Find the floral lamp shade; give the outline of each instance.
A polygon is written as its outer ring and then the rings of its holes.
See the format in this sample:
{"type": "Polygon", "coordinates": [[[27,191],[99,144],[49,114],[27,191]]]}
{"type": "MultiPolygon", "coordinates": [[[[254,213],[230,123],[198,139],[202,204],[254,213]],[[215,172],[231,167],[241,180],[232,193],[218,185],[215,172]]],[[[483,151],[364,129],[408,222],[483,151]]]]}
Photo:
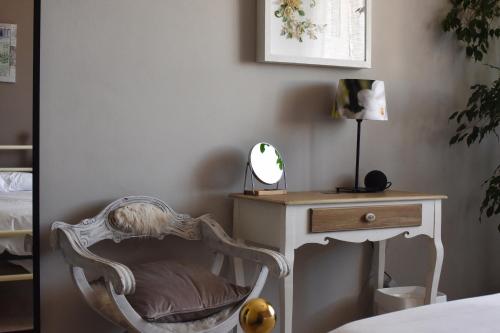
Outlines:
{"type": "Polygon", "coordinates": [[[386,104],[385,89],[384,81],[373,80],[344,79],[339,81],[336,99],[332,116],[335,118],[340,118],[365,120],[378,120],[387,121],[388,119],[386,104]]]}

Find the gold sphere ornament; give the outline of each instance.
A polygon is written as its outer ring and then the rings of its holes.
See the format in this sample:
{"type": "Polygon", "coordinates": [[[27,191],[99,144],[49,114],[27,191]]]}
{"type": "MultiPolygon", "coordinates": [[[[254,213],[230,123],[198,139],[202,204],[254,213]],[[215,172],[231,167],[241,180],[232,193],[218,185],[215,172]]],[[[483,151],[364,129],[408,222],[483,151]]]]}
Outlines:
{"type": "Polygon", "coordinates": [[[245,333],[270,333],[274,328],[276,324],[277,319],[275,311],[271,304],[266,301],[267,300],[260,298],[256,298],[258,299],[253,299],[246,303],[242,308],[239,315],[240,324],[245,333]]]}

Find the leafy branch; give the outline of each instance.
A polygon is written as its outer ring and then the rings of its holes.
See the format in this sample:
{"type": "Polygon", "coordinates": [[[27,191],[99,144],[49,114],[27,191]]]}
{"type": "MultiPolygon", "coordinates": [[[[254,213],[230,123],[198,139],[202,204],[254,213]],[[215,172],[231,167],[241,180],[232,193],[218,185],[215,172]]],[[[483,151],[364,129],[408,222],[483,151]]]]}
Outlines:
{"type": "Polygon", "coordinates": [[[476,61],[482,61],[484,56],[488,51],[490,44],[490,39],[500,37],[500,28],[496,26],[498,17],[500,17],[500,4],[498,0],[451,0],[453,7],[447,15],[442,24],[444,31],[454,31],[458,40],[466,43],[466,53],[468,57],[472,57],[476,61]]]}
{"type": "MultiPolygon", "coordinates": [[[[484,185],[488,185],[485,197],[482,203],[480,213],[481,211],[480,217],[480,221],[482,216],[485,212],[487,217],[491,217],[491,216],[500,214],[500,166],[498,166],[493,175],[489,179],[484,182],[484,185]]],[[[500,232],[500,224],[498,228],[500,232]]]]}
{"type": "MultiPolygon", "coordinates": [[[[500,29],[498,25],[500,14],[500,0],[451,0],[452,8],[442,23],[443,31],[453,31],[459,41],[465,43],[467,56],[477,62],[483,60],[489,49],[491,43],[500,37],[500,29]]],[[[450,116],[450,120],[455,120],[458,126],[453,136],[450,140],[450,145],[457,144],[463,142],[469,146],[475,143],[481,143],[487,135],[493,134],[500,140],[497,130],[500,124],[500,66],[485,64],[493,70],[497,71],[499,75],[492,85],[476,84],[471,87],[472,93],[464,110],[455,112],[450,116]]],[[[487,186],[485,196],[481,204],[479,220],[485,213],[487,217],[500,214],[500,166],[498,166],[491,177],[482,184],[487,186]]]]}
{"type": "MultiPolygon", "coordinates": [[[[284,163],[280,155],[276,149],[275,147],[274,150],[277,157],[276,163],[281,171],[282,170],[283,170],[284,163]]],[[[270,145],[265,143],[261,143],[260,146],[260,151],[261,153],[265,153],[266,147],[270,147],[270,145]]]]}
{"type": "Polygon", "coordinates": [[[496,130],[500,123],[500,78],[495,81],[491,87],[483,84],[476,84],[471,87],[472,93],[469,99],[465,110],[455,112],[450,116],[449,120],[456,120],[458,126],[455,134],[450,141],[451,145],[465,141],[468,146],[476,142],[481,143],[487,134],[492,133],[499,137],[496,130]]]}

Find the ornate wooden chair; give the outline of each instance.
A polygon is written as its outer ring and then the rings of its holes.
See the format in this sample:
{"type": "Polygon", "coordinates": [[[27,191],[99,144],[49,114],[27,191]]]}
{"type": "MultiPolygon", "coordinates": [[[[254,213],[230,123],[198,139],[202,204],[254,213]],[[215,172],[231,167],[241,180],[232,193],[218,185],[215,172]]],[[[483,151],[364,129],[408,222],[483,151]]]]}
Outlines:
{"type": "Polygon", "coordinates": [[[95,217],[86,219],[75,225],[70,225],[63,222],[52,223],[52,246],[56,249],[60,249],[71,270],[73,279],[87,303],[102,316],[116,325],[130,332],[155,333],[182,332],[219,333],[229,331],[238,326],[238,315],[241,308],[247,300],[258,297],[263,288],[269,271],[281,279],[289,273],[289,267],[284,257],[275,251],[247,246],[236,242],[226,234],[219,224],[208,215],[195,218],[174,212],[168,205],[156,198],[141,196],[132,196],[114,201],[95,217]],[[200,240],[216,253],[211,272],[216,275],[220,274],[225,256],[236,257],[256,263],[260,270],[248,296],[230,309],[226,309],[207,318],[192,322],[174,323],[156,323],[143,319],[134,309],[125,296],[134,293],[136,284],[132,271],[126,266],[99,256],[90,251],[89,247],[105,239],[111,239],[118,243],[126,239],[141,237],[150,237],[161,239],[170,234],[188,240],[200,240]],[[158,220],[151,222],[146,220],[140,221],[140,232],[132,227],[120,228],[113,222],[113,212],[123,207],[130,207],[131,204],[140,204],[151,205],[161,210],[167,216],[159,226],[158,220]],[[103,282],[100,287],[90,283],[85,276],[86,271],[97,274],[103,282]]]}

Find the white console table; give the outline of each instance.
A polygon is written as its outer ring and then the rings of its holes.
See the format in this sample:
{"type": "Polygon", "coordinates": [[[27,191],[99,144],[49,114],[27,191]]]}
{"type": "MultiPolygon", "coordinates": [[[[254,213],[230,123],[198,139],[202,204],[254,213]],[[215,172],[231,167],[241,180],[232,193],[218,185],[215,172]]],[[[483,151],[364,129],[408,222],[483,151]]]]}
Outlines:
{"type": "MultiPolygon", "coordinates": [[[[281,333],[292,333],[293,299],[293,271],[295,250],[307,243],[327,244],[330,239],[359,243],[367,241],[377,242],[376,267],[378,288],[383,288],[386,240],[402,234],[409,238],[419,235],[427,235],[432,241],[432,258],[426,283],[425,304],[435,303],[443,257],[443,248],[441,240],[441,202],[447,196],[395,191],[387,191],[382,193],[349,194],[345,193],[337,194],[318,192],[296,192],[283,195],[257,196],[238,194],[231,195],[234,201],[233,237],[242,242],[247,241],[279,250],[288,260],[291,270],[290,275],[280,281],[280,309],[281,333]]],[[[244,285],[245,280],[242,262],[237,259],[234,263],[236,282],[244,285]]]]}

